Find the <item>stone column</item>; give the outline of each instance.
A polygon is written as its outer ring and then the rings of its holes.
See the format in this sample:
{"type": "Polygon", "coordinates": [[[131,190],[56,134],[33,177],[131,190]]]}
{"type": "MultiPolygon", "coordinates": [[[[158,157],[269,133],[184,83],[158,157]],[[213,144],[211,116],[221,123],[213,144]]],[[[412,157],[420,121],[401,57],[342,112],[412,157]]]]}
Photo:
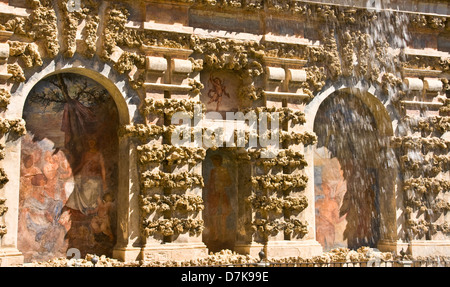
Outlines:
{"type": "Polygon", "coordinates": [[[236,154],[238,163],[238,210],[237,233],[236,238],[235,251],[242,254],[249,254],[253,256],[257,256],[258,252],[263,248],[263,244],[259,242],[255,242],[253,234],[250,229],[252,222],[255,218],[255,215],[250,204],[246,200],[252,193],[252,188],[251,179],[255,171],[254,164],[245,151],[245,153],[236,154]]]}
{"type": "MultiPolygon", "coordinates": [[[[5,134],[0,140],[1,143],[4,147],[5,158],[0,161],[0,166],[3,170],[7,181],[5,185],[0,189],[0,198],[3,202],[3,212],[0,212],[0,266],[8,266],[22,264],[24,259],[21,253],[17,248],[18,227],[19,205],[20,177],[20,156],[21,142],[19,138],[5,134]]],[[[12,76],[7,70],[7,60],[9,56],[9,46],[6,42],[13,33],[8,31],[0,31],[0,87],[9,92],[9,88],[6,81],[12,76]]],[[[21,118],[21,111],[7,110],[2,113],[2,118],[9,119],[21,118]]]]}
{"type": "Polygon", "coordinates": [[[23,263],[24,258],[21,253],[17,248],[18,228],[19,204],[20,180],[20,155],[21,143],[20,139],[12,141],[6,141],[5,148],[5,158],[0,163],[9,181],[5,185],[0,191],[0,198],[6,199],[4,205],[8,210],[0,217],[0,225],[2,225],[4,231],[0,237],[0,266],[9,266],[23,263]]]}
{"type": "MultiPolygon", "coordinates": [[[[300,212],[294,212],[288,209],[283,211],[281,217],[276,214],[270,213],[267,215],[269,220],[279,220],[282,226],[290,226],[294,223],[307,223],[308,227],[307,235],[291,233],[285,228],[274,236],[268,236],[267,244],[265,249],[268,257],[300,256],[305,258],[314,256],[322,253],[322,248],[319,243],[315,240],[315,229],[314,190],[313,157],[312,148],[306,147],[301,143],[285,141],[281,141],[280,149],[290,153],[296,153],[303,154],[308,164],[305,169],[303,166],[276,166],[271,169],[270,174],[278,174],[288,178],[290,175],[296,177],[301,178],[305,176],[308,178],[307,184],[305,189],[298,188],[289,189],[282,191],[272,191],[269,193],[277,195],[278,200],[287,200],[288,197],[306,197],[309,206],[304,210],[300,212]]],[[[302,67],[307,61],[303,60],[276,58],[268,58],[266,61],[267,67],[266,80],[264,91],[267,108],[289,109],[290,113],[299,112],[303,112],[305,105],[305,101],[308,97],[303,92],[301,86],[302,82],[306,81],[306,72],[302,67]]],[[[280,122],[281,133],[290,134],[309,132],[301,124],[294,124],[290,122],[280,122]]],[[[267,170],[264,174],[268,174],[267,170]]]]}
{"type": "MultiPolygon", "coordinates": [[[[192,61],[186,60],[193,50],[156,47],[143,47],[147,54],[147,81],[144,85],[147,89],[147,98],[164,102],[170,110],[170,103],[195,101],[199,97],[190,97],[191,84],[189,84],[193,77],[198,79],[199,75],[190,75],[193,71],[192,61]]],[[[180,233],[174,229],[174,234],[163,236],[157,233],[146,238],[146,243],[143,249],[143,255],[145,259],[156,260],[186,260],[207,255],[206,247],[202,240],[201,234],[180,233]]],[[[180,161],[172,163],[162,161],[147,170],[163,172],[166,176],[173,176],[184,173],[201,175],[202,170],[201,163],[188,164],[187,159],[181,158],[180,161]]],[[[175,188],[163,185],[146,191],[147,196],[157,194],[165,198],[177,197],[186,199],[191,196],[202,197],[202,187],[197,185],[186,188],[175,188]]],[[[150,221],[166,220],[172,223],[179,219],[181,223],[190,220],[202,220],[202,214],[200,210],[195,211],[177,210],[172,206],[170,210],[161,213],[157,211],[153,213],[146,219],[150,221]]],[[[148,120],[147,124],[156,123],[165,129],[171,125],[171,116],[158,114],[159,119],[148,120]]],[[[153,142],[157,146],[166,149],[176,148],[182,151],[184,147],[176,147],[171,141],[170,135],[166,134],[161,142],[153,142]]]]}
{"type": "Polygon", "coordinates": [[[123,180],[119,180],[118,195],[117,216],[118,220],[117,227],[117,241],[113,251],[113,257],[125,261],[132,261],[140,259],[141,248],[143,241],[141,234],[141,224],[139,200],[140,188],[138,183],[140,179],[137,163],[136,144],[132,142],[128,136],[121,136],[119,139],[119,178],[123,180]]]}

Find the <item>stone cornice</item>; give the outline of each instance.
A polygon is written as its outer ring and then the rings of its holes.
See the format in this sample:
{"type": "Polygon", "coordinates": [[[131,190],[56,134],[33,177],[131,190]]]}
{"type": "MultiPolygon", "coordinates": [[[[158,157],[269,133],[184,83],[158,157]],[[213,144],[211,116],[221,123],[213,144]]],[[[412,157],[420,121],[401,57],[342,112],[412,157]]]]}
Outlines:
{"type": "Polygon", "coordinates": [[[361,13],[365,15],[368,13],[399,13],[411,16],[416,15],[421,15],[431,17],[442,17],[449,18],[450,14],[442,14],[417,11],[410,11],[406,9],[398,10],[397,7],[393,8],[386,7],[384,8],[369,7],[360,5],[359,6],[333,3],[327,3],[312,1],[278,0],[270,0],[266,1],[260,0],[247,1],[241,0],[230,0],[226,1],[220,0],[175,0],[171,1],[153,0],[147,0],[146,3],[155,3],[174,4],[182,6],[188,6],[194,9],[216,9],[222,12],[230,12],[234,13],[238,10],[247,13],[255,12],[269,14],[284,14],[284,16],[295,15],[308,15],[318,16],[329,11],[340,12],[341,14],[335,13],[338,19],[345,20],[346,16],[345,14],[354,15],[361,13]]]}

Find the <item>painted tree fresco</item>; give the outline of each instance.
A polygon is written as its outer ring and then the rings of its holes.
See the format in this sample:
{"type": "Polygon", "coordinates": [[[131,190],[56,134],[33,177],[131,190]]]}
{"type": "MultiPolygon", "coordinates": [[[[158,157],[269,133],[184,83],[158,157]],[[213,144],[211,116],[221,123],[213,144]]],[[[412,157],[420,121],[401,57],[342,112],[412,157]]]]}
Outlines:
{"type": "Polygon", "coordinates": [[[315,149],[315,158],[314,163],[315,179],[316,237],[326,251],[338,247],[347,247],[354,249],[364,246],[375,247],[379,238],[380,226],[379,194],[378,173],[381,150],[376,125],[374,118],[368,109],[358,97],[348,93],[338,93],[328,99],[323,103],[315,120],[315,131],[318,137],[318,143],[315,149]]]}
{"type": "Polygon", "coordinates": [[[38,83],[29,94],[25,106],[23,116],[27,124],[27,134],[22,140],[21,159],[21,177],[19,213],[19,235],[18,248],[24,255],[26,262],[48,259],[61,256],[65,257],[68,248],[78,248],[82,256],[87,253],[111,256],[115,240],[116,212],[118,144],[117,132],[118,124],[117,108],[112,98],[104,88],[94,81],[84,76],[66,73],[48,77],[38,83]]]}

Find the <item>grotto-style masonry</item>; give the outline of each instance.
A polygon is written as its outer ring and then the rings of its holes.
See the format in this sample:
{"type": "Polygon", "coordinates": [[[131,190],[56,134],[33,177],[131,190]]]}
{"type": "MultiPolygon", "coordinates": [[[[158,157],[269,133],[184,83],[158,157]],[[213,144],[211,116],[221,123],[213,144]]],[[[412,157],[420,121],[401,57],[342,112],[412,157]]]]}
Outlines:
{"type": "Polygon", "coordinates": [[[270,257],[296,256],[311,257],[335,247],[375,247],[383,251],[405,251],[413,255],[450,255],[449,214],[449,130],[450,5],[445,1],[392,1],[384,6],[377,1],[328,1],[324,3],[288,0],[176,0],[170,1],[2,0],[0,10],[0,267],[76,254],[98,253],[124,260],[180,260],[205,256],[211,251],[226,249],[255,256],[263,248],[270,257]],[[279,113],[279,151],[275,157],[267,157],[270,148],[250,144],[253,137],[260,143],[267,135],[255,134],[248,119],[231,121],[224,116],[228,113],[279,113]],[[183,112],[193,119],[184,131],[197,145],[180,145],[172,141],[181,125],[173,118],[183,112]],[[237,125],[246,131],[219,138],[221,129],[237,125]]]}

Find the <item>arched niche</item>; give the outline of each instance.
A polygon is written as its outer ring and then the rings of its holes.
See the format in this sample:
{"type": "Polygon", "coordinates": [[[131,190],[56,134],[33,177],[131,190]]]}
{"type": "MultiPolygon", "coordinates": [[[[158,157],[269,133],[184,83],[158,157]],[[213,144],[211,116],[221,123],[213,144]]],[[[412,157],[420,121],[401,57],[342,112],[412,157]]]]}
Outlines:
{"type": "MultiPolygon", "coordinates": [[[[21,118],[25,103],[30,92],[36,84],[45,79],[61,73],[71,73],[90,78],[105,89],[112,98],[117,109],[119,126],[131,123],[140,115],[136,112],[140,101],[137,93],[128,86],[125,78],[114,71],[108,64],[93,60],[87,61],[74,58],[69,60],[59,59],[46,63],[41,69],[27,73],[27,80],[19,84],[14,84],[11,88],[11,102],[5,114],[5,118],[21,118]]],[[[116,201],[122,203],[117,208],[117,236],[113,256],[123,260],[128,259],[133,260],[139,257],[141,241],[139,227],[131,222],[139,222],[139,217],[137,196],[129,195],[139,193],[139,186],[131,184],[138,181],[138,174],[132,163],[135,162],[132,144],[128,137],[118,137],[118,162],[117,166],[118,172],[118,192],[116,201]]],[[[9,261],[21,263],[23,257],[17,248],[17,240],[20,235],[18,231],[19,205],[21,146],[21,140],[6,138],[5,148],[9,151],[2,162],[2,166],[10,179],[8,183],[4,188],[4,194],[10,207],[8,214],[4,217],[8,227],[8,233],[2,238],[1,249],[5,251],[9,261]]]]}
{"type": "Polygon", "coordinates": [[[372,94],[366,90],[351,88],[332,89],[320,95],[309,111],[315,110],[312,129],[318,135],[318,142],[313,148],[314,196],[316,240],[327,250],[339,247],[347,247],[356,249],[362,246],[377,247],[382,241],[396,239],[396,223],[395,215],[396,207],[395,190],[396,174],[393,154],[389,147],[389,139],[393,134],[392,122],[388,112],[382,103],[372,94]]]}
{"type": "Polygon", "coordinates": [[[236,159],[236,152],[226,148],[219,148],[215,150],[208,149],[205,159],[202,164],[202,174],[204,179],[205,185],[202,196],[205,203],[205,209],[203,212],[203,217],[205,224],[205,229],[202,234],[204,242],[210,252],[218,252],[223,249],[227,249],[234,250],[237,237],[239,208],[238,207],[238,190],[239,184],[238,163],[236,159]]]}
{"type": "Polygon", "coordinates": [[[118,110],[114,100],[106,89],[91,78],[72,73],[57,73],[46,77],[37,83],[30,92],[24,105],[23,116],[26,122],[27,134],[21,138],[20,184],[19,201],[18,249],[23,253],[25,262],[44,261],[57,257],[65,257],[68,249],[77,249],[83,257],[87,254],[102,254],[111,257],[116,243],[118,180],[119,142],[118,138],[119,120],[118,110]]]}

